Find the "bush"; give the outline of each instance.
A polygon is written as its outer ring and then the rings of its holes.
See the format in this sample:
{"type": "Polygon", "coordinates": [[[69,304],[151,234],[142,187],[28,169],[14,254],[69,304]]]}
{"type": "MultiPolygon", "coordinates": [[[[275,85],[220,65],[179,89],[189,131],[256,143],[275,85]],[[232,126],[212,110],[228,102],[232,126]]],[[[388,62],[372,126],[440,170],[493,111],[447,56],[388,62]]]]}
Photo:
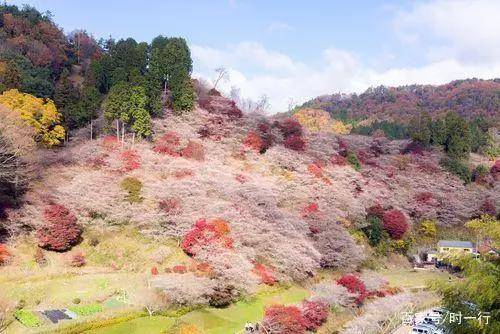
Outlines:
{"type": "Polygon", "coordinates": [[[179,152],[178,153],[178,148],[180,144],[180,136],[176,133],[171,131],[166,133],[161,137],[159,139],[156,144],[153,148],[153,151],[157,152],[157,153],[169,155],[175,157],[181,156],[179,152]]]}
{"type": "Polygon", "coordinates": [[[403,213],[398,210],[394,209],[388,211],[384,213],[383,218],[383,225],[384,229],[388,232],[392,239],[400,239],[405,234],[409,227],[409,226],[403,213]]]}
{"type": "Polygon", "coordinates": [[[86,263],[85,257],[83,253],[81,252],[76,252],[71,256],[70,265],[74,267],[81,267],[85,265],[86,263]]]}
{"type": "Polygon", "coordinates": [[[305,141],[300,136],[296,135],[292,135],[288,137],[287,137],[284,142],[284,146],[289,149],[297,151],[304,151],[305,149],[305,141]]]}
{"type": "Polygon", "coordinates": [[[488,168],[484,165],[483,164],[479,164],[474,170],[472,174],[472,180],[475,182],[479,183],[483,183],[485,180],[485,179],[489,172],[488,168]]]}
{"type": "Polygon", "coordinates": [[[159,274],[158,268],[155,266],[153,266],[150,271],[151,271],[151,275],[152,275],[154,276],[159,274]]]}
{"type": "Polygon", "coordinates": [[[77,223],[76,217],[65,207],[61,205],[55,204],[47,207],[44,212],[44,216],[46,223],[38,229],[37,233],[38,243],[39,247],[50,250],[59,251],[66,251],[79,242],[82,231],[82,228],[77,223]]]}
{"type": "Polygon", "coordinates": [[[302,315],[305,320],[306,328],[311,331],[315,331],[327,320],[329,307],[326,303],[319,301],[304,301],[302,305],[302,315]]]}
{"type": "Polygon", "coordinates": [[[173,273],[182,274],[186,273],[187,271],[187,269],[185,265],[174,265],[171,270],[173,273]]]}
{"type": "Polygon", "coordinates": [[[316,216],[319,212],[319,207],[317,203],[315,202],[311,202],[313,203],[309,203],[306,207],[303,208],[302,213],[302,217],[304,217],[304,218],[316,216]]]}
{"type": "Polygon", "coordinates": [[[140,203],[143,201],[143,197],[141,197],[142,186],[142,182],[136,178],[134,177],[127,177],[122,181],[121,186],[128,194],[127,193],[126,199],[129,203],[133,204],[134,203],[140,203]]]}
{"type": "Polygon", "coordinates": [[[3,265],[7,263],[10,259],[11,255],[7,248],[4,244],[0,244],[0,265],[3,265]]]}
{"type": "Polygon", "coordinates": [[[331,158],[331,162],[333,165],[340,166],[345,166],[347,163],[346,158],[340,155],[335,155],[331,158]]]}
{"type": "Polygon", "coordinates": [[[496,207],[494,203],[491,199],[487,199],[485,200],[484,200],[479,209],[481,215],[489,215],[493,217],[495,217],[497,213],[496,207]]]}
{"type": "Polygon", "coordinates": [[[490,174],[492,174],[496,179],[499,174],[500,176],[500,159],[498,160],[496,160],[494,164],[490,169],[490,174]]]}
{"type": "Polygon", "coordinates": [[[37,248],[34,254],[34,259],[36,263],[42,266],[47,264],[47,260],[46,260],[44,252],[39,248],[37,248]]]}
{"type": "Polygon", "coordinates": [[[382,221],[383,217],[385,211],[381,204],[378,203],[366,209],[366,213],[367,219],[369,216],[373,216],[378,218],[382,221]]]}
{"type": "Polygon", "coordinates": [[[74,298],[72,302],[74,303],[72,304],[76,304],[76,305],[81,303],[81,299],[79,298],[74,298]]]}
{"type": "Polygon", "coordinates": [[[17,310],[14,314],[14,317],[22,324],[27,327],[32,327],[30,328],[38,327],[42,325],[42,322],[38,316],[33,312],[28,310],[20,309],[21,310],[17,310]]]}
{"type": "Polygon", "coordinates": [[[303,132],[302,127],[302,125],[294,118],[285,118],[285,119],[278,123],[278,127],[281,131],[284,138],[287,138],[291,136],[296,136],[301,137],[303,132]]]}
{"type": "Polygon", "coordinates": [[[244,145],[249,148],[257,152],[261,153],[264,147],[264,142],[260,136],[254,130],[250,130],[247,135],[244,141],[244,145]]]}
{"type": "Polygon", "coordinates": [[[367,219],[369,225],[363,228],[362,229],[363,233],[365,234],[368,239],[369,243],[372,247],[376,246],[379,244],[383,237],[383,230],[382,226],[381,221],[378,217],[373,215],[369,215],[367,219]]]}
{"type": "Polygon", "coordinates": [[[226,248],[232,248],[233,240],[229,237],[230,229],[229,224],[225,221],[221,219],[215,219],[211,221],[207,221],[206,219],[200,219],[195,224],[191,231],[186,234],[181,244],[181,246],[186,253],[190,255],[195,255],[198,247],[214,244],[219,244],[226,248]]]}
{"type": "Polygon", "coordinates": [[[226,306],[230,305],[233,300],[235,296],[234,289],[234,287],[230,285],[226,286],[215,286],[214,291],[210,296],[209,304],[214,307],[219,308],[228,307],[226,306]]]}
{"type": "Polygon", "coordinates": [[[141,164],[140,163],[140,158],[138,154],[135,150],[127,150],[123,152],[122,151],[121,158],[123,165],[122,170],[123,172],[127,172],[140,168],[141,164]]]}
{"type": "Polygon", "coordinates": [[[424,153],[424,148],[422,144],[416,141],[413,141],[408,144],[405,147],[402,151],[401,153],[404,154],[408,154],[423,155],[424,153]]]}
{"type": "Polygon", "coordinates": [[[260,277],[261,282],[268,285],[273,285],[278,281],[269,268],[259,263],[255,263],[253,271],[256,275],[260,277]]]}
{"type": "Polygon", "coordinates": [[[266,308],[264,314],[264,318],[262,325],[268,333],[274,333],[301,334],[306,332],[307,324],[300,309],[295,306],[273,305],[266,308]]]}
{"type": "Polygon", "coordinates": [[[472,175],[470,170],[468,166],[459,160],[447,157],[444,158],[440,160],[440,165],[449,172],[456,175],[466,184],[470,183],[472,178],[472,175]]]}
{"type": "Polygon", "coordinates": [[[415,197],[416,201],[423,204],[427,204],[431,202],[433,198],[433,194],[430,192],[419,192],[415,197]]]}
{"type": "Polygon", "coordinates": [[[346,158],[347,161],[351,167],[357,171],[359,171],[361,168],[361,164],[358,158],[355,154],[351,153],[349,153],[346,158]]]}
{"type": "Polygon", "coordinates": [[[183,149],[181,153],[182,157],[193,160],[199,161],[203,161],[205,158],[205,154],[203,145],[201,143],[195,142],[190,140],[187,146],[183,149]]]}
{"type": "Polygon", "coordinates": [[[101,312],[103,311],[103,307],[101,304],[95,303],[96,304],[79,305],[75,305],[68,308],[71,311],[80,316],[86,316],[101,312]]]}
{"type": "Polygon", "coordinates": [[[181,205],[180,199],[176,198],[166,198],[168,199],[160,200],[159,202],[159,206],[160,210],[161,210],[168,215],[171,215],[180,213],[181,205]]]}
{"type": "Polygon", "coordinates": [[[348,274],[343,276],[336,281],[336,283],[345,287],[349,292],[357,294],[356,301],[357,305],[361,305],[366,297],[367,297],[367,293],[365,285],[359,278],[353,275],[348,274]]]}
{"type": "Polygon", "coordinates": [[[431,220],[427,219],[425,221],[424,219],[421,223],[420,222],[419,233],[427,237],[432,238],[436,236],[437,232],[437,228],[435,222],[431,220]]]}

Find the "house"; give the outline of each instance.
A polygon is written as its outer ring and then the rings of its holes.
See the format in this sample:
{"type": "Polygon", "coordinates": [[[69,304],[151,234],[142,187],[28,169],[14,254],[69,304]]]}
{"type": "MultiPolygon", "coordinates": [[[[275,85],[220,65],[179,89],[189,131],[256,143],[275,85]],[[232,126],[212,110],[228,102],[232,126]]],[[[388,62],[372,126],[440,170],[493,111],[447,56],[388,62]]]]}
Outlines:
{"type": "Polygon", "coordinates": [[[473,253],[474,249],[474,245],[473,243],[469,241],[451,240],[440,240],[437,245],[439,253],[454,252],[462,251],[466,252],[473,253]]]}
{"type": "Polygon", "coordinates": [[[431,250],[427,252],[426,258],[426,262],[431,263],[433,263],[437,261],[438,254],[437,250],[431,250]]]}

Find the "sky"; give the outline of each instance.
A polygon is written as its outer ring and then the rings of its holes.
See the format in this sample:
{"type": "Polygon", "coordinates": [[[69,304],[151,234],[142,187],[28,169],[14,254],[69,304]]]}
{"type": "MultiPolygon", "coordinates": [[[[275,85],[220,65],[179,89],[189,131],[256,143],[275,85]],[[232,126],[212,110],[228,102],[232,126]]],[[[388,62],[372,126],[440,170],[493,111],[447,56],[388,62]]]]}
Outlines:
{"type": "Polygon", "coordinates": [[[500,77],[500,0],[417,0],[409,1],[387,0],[383,1],[283,0],[212,0],[208,1],[126,0],[18,0],[6,2],[13,4],[29,4],[41,11],[51,11],[55,22],[67,32],[82,28],[97,38],[111,36],[116,39],[132,37],[138,41],[150,41],[157,35],[185,37],[190,47],[194,64],[193,76],[210,82],[216,78],[215,67],[226,67],[230,76],[217,87],[228,94],[232,87],[238,88],[242,97],[257,100],[265,95],[270,103],[269,112],[285,112],[290,104],[298,104],[322,94],[360,92],[377,85],[440,84],[453,80],[474,77],[488,79],[500,77]]]}

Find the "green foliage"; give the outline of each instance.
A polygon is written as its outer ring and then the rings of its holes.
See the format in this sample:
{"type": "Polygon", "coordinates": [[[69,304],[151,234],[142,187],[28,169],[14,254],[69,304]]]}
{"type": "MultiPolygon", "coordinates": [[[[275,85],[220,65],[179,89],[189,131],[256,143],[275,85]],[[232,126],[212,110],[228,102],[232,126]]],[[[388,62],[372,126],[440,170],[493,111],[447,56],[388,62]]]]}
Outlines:
{"type": "Polygon", "coordinates": [[[444,168],[449,172],[456,175],[466,184],[470,183],[472,179],[472,175],[471,171],[467,165],[461,161],[460,160],[448,157],[445,157],[440,160],[440,165],[444,168]]]}
{"type": "Polygon", "coordinates": [[[479,181],[483,180],[483,178],[489,174],[489,168],[486,166],[482,164],[479,164],[474,170],[472,174],[473,181],[479,181]]]}
{"type": "Polygon", "coordinates": [[[132,177],[127,177],[122,181],[121,185],[124,190],[128,192],[128,194],[126,198],[129,203],[139,203],[143,201],[143,199],[141,196],[142,186],[143,186],[141,181],[136,178],[132,177]]]}
{"type": "Polygon", "coordinates": [[[361,168],[361,164],[359,160],[355,154],[351,153],[349,153],[346,159],[347,161],[351,166],[351,167],[357,171],[359,171],[361,168]]]}
{"type": "Polygon", "coordinates": [[[443,305],[450,312],[457,313],[461,312],[463,317],[471,316],[477,319],[479,312],[483,313],[488,312],[490,317],[487,325],[484,316],[481,323],[477,320],[470,320],[464,321],[460,324],[457,322],[445,322],[445,325],[451,329],[453,333],[460,334],[469,334],[474,333],[491,334],[500,332],[500,295],[497,290],[500,285],[500,268],[498,263],[475,259],[470,255],[459,257],[456,263],[463,271],[464,279],[456,280],[448,282],[440,282],[435,284],[443,298],[443,305]]]}
{"type": "Polygon", "coordinates": [[[186,76],[184,80],[181,82],[172,86],[173,108],[176,113],[181,113],[184,111],[189,111],[193,109],[194,105],[194,99],[195,97],[194,88],[189,77],[186,76]]]}
{"type": "Polygon", "coordinates": [[[409,131],[408,126],[401,123],[387,121],[373,121],[370,125],[358,126],[354,127],[351,132],[356,134],[367,135],[371,135],[377,130],[382,130],[389,139],[404,139],[409,138],[409,131]]]}
{"type": "Polygon", "coordinates": [[[33,327],[38,327],[42,325],[42,322],[38,316],[32,311],[28,310],[21,309],[14,312],[14,317],[21,323],[25,326],[28,327],[35,328],[33,327]]]}
{"type": "Polygon", "coordinates": [[[147,96],[146,96],[144,88],[139,86],[132,86],[124,82],[122,82],[112,87],[104,103],[104,114],[108,127],[111,127],[114,120],[119,119],[128,124],[135,133],[142,137],[149,137],[152,133],[150,116],[146,109],[147,96]]]}
{"type": "Polygon", "coordinates": [[[101,312],[103,311],[103,306],[98,303],[94,303],[96,304],[78,305],[74,305],[68,308],[71,311],[80,316],[86,316],[101,312]]]}
{"type": "Polygon", "coordinates": [[[444,145],[446,142],[447,136],[447,132],[445,123],[443,119],[437,119],[432,123],[431,128],[431,143],[434,145],[444,145]]]}
{"type": "Polygon", "coordinates": [[[500,220],[496,219],[496,218],[489,215],[484,215],[479,218],[471,220],[465,223],[465,225],[469,230],[473,231],[477,238],[482,239],[490,239],[492,242],[492,246],[496,248],[500,248],[500,220]]]}
{"type": "Polygon", "coordinates": [[[470,129],[467,123],[467,121],[456,114],[450,111],[445,118],[446,129],[447,133],[447,137],[444,146],[445,150],[450,157],[458,159],[469,157],[468,156],[471,149],[471,140],[470,129]]]}
{"type": "Polygon", "coordinates": [[[410,135],[413,141],[417,142],[424,146],[428,146],[431,142],[432,120],[430,116],[427,112],[422,112],[410,121],[409,127],[410,135]]]}
{"type": "Polygon", "coordinates": [[[482,153],[486,156],[491,160],[494,160],[500,157],[500,144],[496,143],[494,139],[493,131],[489,129],[486,140],[486,144],[481,149],[482,153]]]}
{"type": "Polygon", "coordinates": [[[383,237],[383,233],[384,231],[381,222],[379,218],[374,216],[368,216],[367,221],[368,219],[368,226],[362,228],[363,233],[365,234],[369,241],[369,244],[373,247],[378,245],[382,239],[383,237]]]}

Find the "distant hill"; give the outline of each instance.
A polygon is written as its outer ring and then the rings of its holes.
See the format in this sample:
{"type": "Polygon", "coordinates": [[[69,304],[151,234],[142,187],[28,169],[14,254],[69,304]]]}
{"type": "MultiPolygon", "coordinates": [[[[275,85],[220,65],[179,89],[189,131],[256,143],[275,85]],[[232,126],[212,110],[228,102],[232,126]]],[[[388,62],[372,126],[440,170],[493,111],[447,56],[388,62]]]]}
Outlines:
{"type": "Polygon", "coordinates": [[[491,80],[471,79],[453,81],[447,84],[437,86],[429,85],[414,85],[394,87],[381,86],[374,88],[370,88],[361,94],[336,94],[319,96],[303,104],[302,108],[316,108],[326,110],[334,117],[348,119],[364,119],[369,118],[377,120],[387,120],[407,122],[408,116],[413,115],[423,110],[429,112],[432,117],[438,117],[449,111],[454,111],[468,119],[473,119],[477,117],[482,117],[493,120],[497,125],[500,121],[500,78],[491,80]]]}

